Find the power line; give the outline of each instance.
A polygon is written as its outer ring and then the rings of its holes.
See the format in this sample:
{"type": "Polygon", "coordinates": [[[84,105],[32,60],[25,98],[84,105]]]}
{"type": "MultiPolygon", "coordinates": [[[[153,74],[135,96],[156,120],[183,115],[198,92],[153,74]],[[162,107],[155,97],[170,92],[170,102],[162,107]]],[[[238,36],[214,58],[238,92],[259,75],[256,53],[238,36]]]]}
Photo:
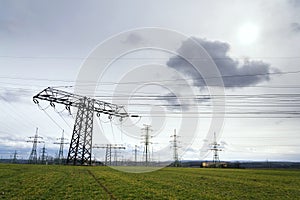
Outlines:
{"type": "MultiPolygon", "coordinates": [[[[73,128],[69,125],[69,124],[65,119],[62,114],[62,113],[65,109],[62,111],[57,111],[55,107],[56,106],[52,106],[54,109],[56,113],[58,113],[61,118],[67,126],[71,129],[73,128]]],[[[72,116],[70,109],[69,110],[69,114],[72,116]]],[[[53,103],[52,105],[54,105],[53,103]]]]}
{"type": "MultiPolygon", "coordinates": [[[[0,55],[1,58],[16,59],[44,59],[73,60],[83,60],[87,59],[104,60],[109,60],[114,59],[116,58],[108,57],[91,57],[65,56],[24,56],[4,55],[0,55]]],[[[211,57],[212,59],[217,60],[229,60],[233,59],[234,60],[241,60],[262,59],[300,59],[300,56],[257,56],[245,57],[241,57],[235,56],[237,57],[211,57]]],[[[186,58],[178,57],[119,57],[118,60],[163,60],[172,58],[173,59],[178,59],[183,60],[181,59],[194,60],[206,60],[209,58],[195,57],[184,57],[186,58]]]]}
{"type": "MultiPolygon", "coordinates": [[[[157,81],[155,80],[151,82],[165,82],[174,81],[185,80],[183,81],[190,80],[199,80],[214,79],[225,78],[242,77],[255,76],[274,75],[294,74],[296,74],[300,73],[300,70],[296,70],[298,71],[294,71],[274,72],[261,73],[253,74],[232,74],[217,76],[213,76],[202,78],[203,77],[195,78],[183,78],[164,80],[157,81]]],[[[84,81],[74,80],[76,81],[68,80],[56,79],[36,78],[33,77],[29,78],[11,77],[5,76],[1,76],[0,78],[3,79],[23,80],[28,80],[33,81],[31,80],[44,81],[48,81],[67,82],[88,83],[97,83],[94,81],[84,81]]],[[[143,81],[130,81],[128,82],[124,82],[120,83],[116,82],[101,82],[101,85],[107,85],[124,84],[128,84],[147,83],[143,81]]]]}
{"type": "Polygon", "coordinates": [[[183,119],[191,119],[196,118],[201,119],[199,118],[205,119],[218,118],[235,119],[272,119],[296,119],[300,118],[300,115],[296,115],[292,116],[293,115],[279,116],[260,116],[254,115],[250,116],[246,115],[232,116],[225,115],[227,116],[200,116],[202,115],[196,116],[179,116],[161,115],[140,115],[141,117],[158,118],[166,118],[183,119]]]}
{"type": "Polygon", "coordinates": [[[38,108],[44,112],[48,117],[56,126],[62,130],[64,130],[52,117],[48,114],[46,110],[50,105],[48,107],[44,108],[42,108],[38,103],[38,108]]]}

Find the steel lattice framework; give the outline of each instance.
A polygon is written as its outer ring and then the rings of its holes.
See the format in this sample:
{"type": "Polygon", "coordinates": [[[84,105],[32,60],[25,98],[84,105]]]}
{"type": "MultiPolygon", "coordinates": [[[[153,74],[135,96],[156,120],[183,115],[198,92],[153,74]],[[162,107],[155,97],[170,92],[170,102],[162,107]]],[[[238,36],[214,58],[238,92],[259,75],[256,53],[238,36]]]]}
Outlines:
{"type": "MultiPolygon", "coordinates": [[[[130,116],[125,110],[122,105],[120,106],[84,96],[75,94],[60,90],[48,87],[33,97],[33,101],[38,104],[38,100],[44,100],[49,101],[51,106],[55,107],[54,103],[64,104],[69,112],[71,106],[78,108],[69,149],[67,160],[67,164],[80,165],[91,165],[92,151],[92,144],[93,122],[93,118],[95,111],[99,117],[101,112],[108,115],[111,120],[112,116],[120,117],[122,121],[122,119],[130,116]]],[[[137,115],[131,115],[131,117],[137,117],[137,115]]]]}
{"type": "Polygon", "coordinates": [[[143,138],[144,136],[144,141],[141,142],[145,144],[144,150],[145,156],[145,164],[147,167],[150,160],[150,154],[149,145],[153,142],[150,142],[150,140],[152,137],[151,135],[150,137],[150,132],[153,131],[150,127],[152,126],[144,124],[144,127],[146,127],[141,130],[144,131],[145,131],[145,135],[142,135],[143,138]]]}
{"type": "Polygon", "coordinates": [[[213,163],[216,164],[219,162],[220,162],[218,152],[223,150],[221,149],[220,144],[217,143],[216,134],[215,132],[214,134],[214,141],[210,144],[211,146],[210,150],[213,152],[213,163]]]}
{"type": "Polygon", "coordinates": [[[170,141],[172,145],[173,150],[173,154],[174,164],[173,162],[174,167],[179,167],[180,165],[178,153],[178,149],[181,147],[177,144],[181,142],[178,141],[179,136],[176,133],[176,129],[174,129],[174,133],[175,134],[171,135],[171,138],[174,140],[170,141]]]}
{"type": "Polygon", "coordinates": [[[43,139],[42,137],[38,136],[38,128],[36,128],[36,131],[35,136],[29,137],[31,140],[25,141],[28,142],[33,143],[32,149],[31,152],[29,159],[29,163],[33,164],[37,164],[37,143],[44,143],[44,142],[39,140],[39,139],[43,139]]]}
{"type": "MultiPolygon", "coordinates": [[[[103,145],[96,145],[92,147],[95,148],[104,148],[106,149],[105,156],[105,163],[103,163],[107,166],[111,166],[112,164],[111,159],[112,149],[116,150],[119,149],[127,149],[123,146],[118,144],[105,144],[103,145]]],[[[116,163],[115,164],[116,166],[116,163]]]]}
{"type": "Polygon", "coordinates": [[[68,144],[70,143],[64,141],[68,139],[64,138],[64,130],[63,130],[61,138],[58,138],[56,139],[61,141],[59,142],[55,142],[52,144],[59,144],[60,146],[58,156],[59,164],[62,164],[64,159],[63,151],[64,149],[64,144],[68,144]]]}

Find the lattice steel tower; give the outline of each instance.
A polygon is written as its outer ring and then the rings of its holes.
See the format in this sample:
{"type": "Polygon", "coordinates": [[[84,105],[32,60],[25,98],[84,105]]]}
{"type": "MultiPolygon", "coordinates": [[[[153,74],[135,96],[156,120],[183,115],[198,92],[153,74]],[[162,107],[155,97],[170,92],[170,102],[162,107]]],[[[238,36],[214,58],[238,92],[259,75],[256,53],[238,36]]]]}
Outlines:
{"type": "Polygon", "coordinates": [[[137,164],[137,145],[135,145],[134,154],[134,162],[136,166],[137,164]]]}
{"type": "MultiPolygon", "coordinates": [[[[94,99],[88,97],[67,92],[48,87],[33,97],[34,102],[38,104],[38,99],[43,100],[50,101],[50,105],[54,107],[54,103],[59,103],[65,105],[67,110],[70,111],[71,106],[78,108],[69,149],[67,160],[67,164],[80,165],[91,165],[92,155],[92,144],[93,122],[94,112],[96,112],[98,117],[102,113],[109,115],[110,120],[114,116],[122,118],[129,117],[129,115],[122,106],[117,105],[94,99]]],[[[130,117],[139,117],[136,115],[130,115],[130,117]]]]}
{"type": "Polygon", "coordinates": [[[13,158],[12,163],[17,163],[17,159],[18,155],[17,157],[17,152],[16,149],[13,155],[13,158]]]}
{"type": "Polygon", "coordinates": [[[29,163],[36,164],[37,162],[37,143],[43,143],[43,141],[39,141],[39,139],[43,139],[42,137],[38,136],[38,128],[36,128],[36,132],[35,136],[29,137],[29,138],[33,140],[28,140],[27,142],[33,143],[32,149],[31,152],[29,159],[29,163]]]}
{"type": "Polygon", "coordinates": [[[46,157],[47,151],[46,153],[45,143],[42,149],[41,163],[42,164],[46,164],[47,156],[46,157]]]}
{"type": "Polygon", "coordinates": [[[59,163],[62,164],[62,162],[64,158],[63,152],[64,148],[64,144],[68,144],[70,143],[64,141],[68,139],[64,138],[64,130],[63,130],[61,138],[58,138],[56,139],[61,141],[59,142],[54,142],[54,144],[59,144],[60,146],[58,156],[59,163]]]}
{"type": "Polygon", "coordinates": [[[179,142],[178,139],[179,136],[176,133],[176,129],[174,129],[174,133],[171,137],[174,139],[171,141],[170,141],[172,145],[173,151],[173,155],[174,163],[173,163],[175,167],[178,167],[180,165],[179,160],[178,153],[178,149],[180,148],[178,145],[179,142]]]}
{"type": "Polygon", "coordinates": [[[216,135],[214,132],[214,141],[210,144],[211,146],[210,150],[213,152],[213,163],[216,164],[219,162],[220,162],[218,152],[223,150],[221,149],[220,144],[218,144],[216,139],[216,135]]]}
{"type": "Polygon", "coordinates": [[[150,132],[154,130],[150,129],[151,126],[149,125],[145,125],[144,123],[144,127],[146,127],[141,130],[144,131],[145,131],[145,135],[142,135],[142,136],[144,140],[144,141],[141,142],[145,144],[144,149],[145,160],[145,164],[147,167],[150,160],[150,154],[149,145],[151,144],[150,140],[151,136],[150,137],[150,132]]]}
{"type": "MultiPolygon", "coordinates": [[[[116,151],[118,149],[126,149],[125,147],[119,144],[106,144],[102,145],[96,145],[92,147],[95,148],[103,148],[101,149],[105,148],[106,149],[105,156],[105,160],[104,164],[107,166],[111,166],[112,164],[112,158],[111,160],[112,154],[112,149],[114,149],[116,151]]],[[[115,165],[117,165],[116,162],[116,152],[115,154],[115,165]]]]}

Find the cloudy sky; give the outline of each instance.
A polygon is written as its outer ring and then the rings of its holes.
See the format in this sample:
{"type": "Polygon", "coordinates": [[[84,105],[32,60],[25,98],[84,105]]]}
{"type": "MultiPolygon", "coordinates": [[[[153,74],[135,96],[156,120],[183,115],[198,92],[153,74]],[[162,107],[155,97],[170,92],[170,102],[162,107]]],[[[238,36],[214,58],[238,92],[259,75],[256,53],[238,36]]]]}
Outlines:
{"type": "MultiPolygon", "coordinates": [[[[215,1],[86,1],[27,1],[0,0],[0,154],[2,158],[9,158],[16,149],[20,158],[28,158],[32,143],[26,143],[29,137],[34,135],[37,126],[44,139],[49,155],[55,156],[58,146],[54,144],[64,128],[65,137],[71,138],[75,112],[70,116],[63,106],[57,105],[55,110],[46,102],[40,102],[40,106],[47,109],[43,112],[32,100],[32,96],[49,86],[68,86],[59,89],[81,93],[88,90],[89,80],[85,80],[78,85],[78,78],[87,58],[91,56],[100,44],[115,35],[129,30],[153,27],[176,32],[186,36],[186,40],[182,40],[173,53],[148,49],[137,51],[122,57],[110,65],[97,88],[95,98],[110,102],[115,91],[124,98],[132,98],[125,102],[125,108],[130,112],[141,115],[141,119],[130,119],[135,128],[126,130],[130,133],[124,133],[117,120],[111,122],[105,117],[99,120],[101,124],[94,132],[94,144],[114,143],[126,145],[127,149],[122,158],[132,159],[132,148],[137,144],[143,152],[141,127],[145,124],[151,124],[153,129],[153,160],[169,159],[158,150],[169,149],[170,136],[175,128],[180,130],[180,123],[194,123],[196,117],[199,123],[192,133],[179,132],[182,150],[181,159],[203,159],[199,150],[209,152],[209,143],[213,142],[211,133],[212,113],[215,105],[213,99],[221,97],[211,95],[209,91],[219,88],[218,82],[204,80],[197,70],[206,72],[205,67],[194,67],[175,53],[200,60],[201,56],[191,48],[190,40],[200,44],[214,63],[224,84],[225,110],[225,118],[221,128],[215,130],[223,151],[219,153],[222,160],[271,160],[300,161],[299,150],[300,87],[299,83],[300,73],[300,2],[295,0],[215,1]],[[105,132],[106,140],[101,136],[105,132]],[[194,95],[187,95],[188,90],[194,95]],[[117,84],[120,79],[123,83],[117,84]]],[[[126,42],[135,43],[143,43],[148,39],[132,33],[126,42]]],[[[103,159],[103,150],[94,150],[97,159],[103,159]]],[[[216,109],[220,118],[224,111],[216,109]]],[[[211,154],[206,154],[205,159],[211,159],[211,154]]],[[[158,38],[158,43],[165,41],[158,38]]],[[[215,80],[216,76],[208,79],[215,80]]]]}

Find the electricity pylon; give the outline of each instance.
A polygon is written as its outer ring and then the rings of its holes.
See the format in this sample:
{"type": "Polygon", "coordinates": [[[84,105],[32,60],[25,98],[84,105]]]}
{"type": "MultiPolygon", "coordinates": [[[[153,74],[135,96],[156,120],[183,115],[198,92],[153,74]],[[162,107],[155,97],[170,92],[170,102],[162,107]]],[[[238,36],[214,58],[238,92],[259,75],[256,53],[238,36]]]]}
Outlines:
{"type": "Polygon", "coordinates": [[[16,149],[13,155],[13,158],[12,163],[17,163],[17,159],[18,155],[17,157],[17,152],[16,149]]]}
{"type": "Polygon", "coordinates": [[[43,100],[49,101],[51,106],[55,108],[55,103],[63,104],[70,113],[70,106],[78,108],[71,140],[67,160],[67,164],[80,165],[91,165],[92,161],[92,144],[93,122],[94,112],[96,112],[98,117],[101,113],[109,115],[110,120],[113,116],[120,117],[121,122],[125,117],[139,117],[136,115],[130,115],[125,111],[124,107],[114,104],[109,103],[88,97],[67,92],[48,87],[33,97],[33,101],[38,105],[38,99],[43,100]]]}
{"type": "Polygon", "coordinates": [[[59,142],[54,142],[54,144],[59,144],[60,146],[59,152],[58,155],[59,164],[62,164],[64,158],[63,153],[64,148],[64,144],[68,144],[70,143],[64,141],[68,139],[64,138],[64,130],[63,130],[61,138],[58,138],[56,139],[61,141],[59,142]]]}
{"type": "Polygon", "coordinates": [[[134,154],[134,162],[136,166],[137,164],[137,145],[135,145],[134,154]]]}
{"type": "Polygon", "coordinates": [[[43,143],[43,141],[39,141],[39,139],[43,139],[42,137],[38,136],[38,128],[36,128],[36,132],[35,136],[29,137],[29,138],[33,140],[31,140],[25,141],[28,142],[33,143],[32,149],[31,152],[29,159],[29,163],[34,164],[38,163],[37,162],[37,150],[36,152],[37,147],[37,143],[43,143]]]}
{"type": "Polygon", "coordinates": [[[47,157],[46,159],[47,156],[46,155],[47,151],[46,153],[45,143],[42,149],[41,163],[42,164],[46,164],[47,157]]]}
{"type": "Polygon", "coordinates": [[[214,141],[210,144],[211,146],[210,150],[213,152],[213,163],[216,164],[219,162],[220,162],[218,152],[223,150],[221,149],[220,144],[218,144],[216,140],[216,135],[214,131],[214,141]]]}
{"type": "Polygon", "coordinates": [[[151,126],[149,125],[145,125],[144,123],[144,127],[146,127],[141,130],[146,132],[144,133],[146,134],[142,135],[144,141],[141,142],[145,144],[144,149],[145,161],[145,165],[148,166],[148,162],[150,161],[150,154],[149,145],[151,144],[150,139],[153,136],[150,136],[150,132],[154,130],[150,129],[151,126]]]}
{"type": "Polygon", "coordinates": [[[180,165],[178,155],[178,148],[181,148],[178,145],[179,142],[178,139],[179,136],[176,133],[176,129],[174,129],[174,134],[170,137],[174,139],[170,141],[172,145],[173,151],[174,167],[178,167],[180,165]]]}
{"type": "Polygon", "coordinates": [[[111,166],[112,164],[112,158],[111,160],[112,154],[112,149],[116,150],[115,151],[114,157],[115,165],[117,164],[116,161],[116,154],[117,156],[116,151],[118,149],[126,149],[125,147],[119,144],[106,144],[102,145],[94,145],[93,148],[104,148],[106,149],[105,156],[105,160],[104,164],[107,166],[111,166]]]}

